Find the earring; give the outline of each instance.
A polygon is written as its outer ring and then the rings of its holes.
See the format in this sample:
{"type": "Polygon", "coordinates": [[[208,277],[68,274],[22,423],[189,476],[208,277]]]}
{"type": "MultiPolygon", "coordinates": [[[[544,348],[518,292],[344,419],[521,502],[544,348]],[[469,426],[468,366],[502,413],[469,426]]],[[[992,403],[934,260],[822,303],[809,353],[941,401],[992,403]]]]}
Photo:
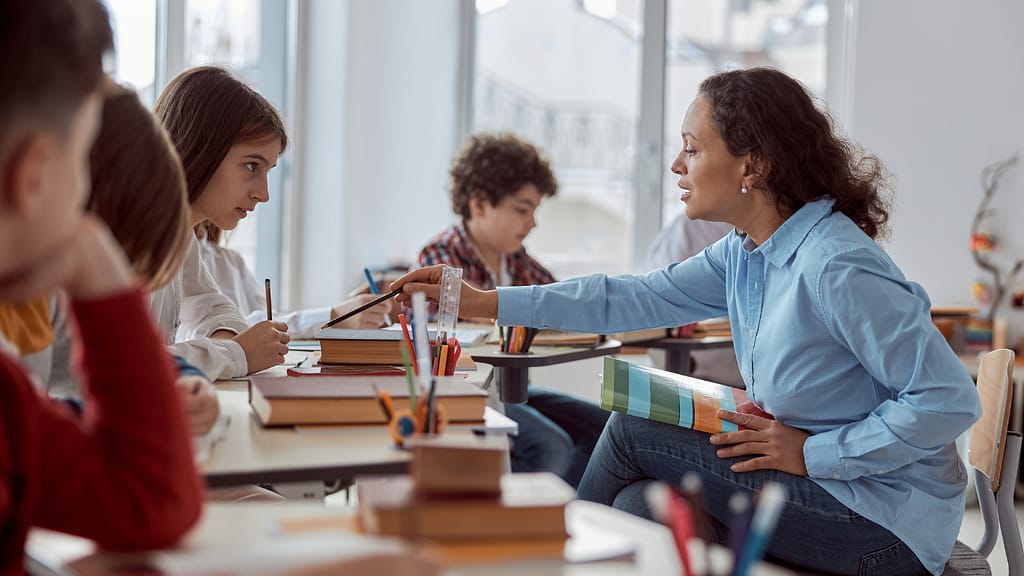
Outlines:
{"type": "Polygon", "coordinates": [[[741,194],[747,194],[748,192],[747,186],[743,185],[740,190],[741,194]]]}

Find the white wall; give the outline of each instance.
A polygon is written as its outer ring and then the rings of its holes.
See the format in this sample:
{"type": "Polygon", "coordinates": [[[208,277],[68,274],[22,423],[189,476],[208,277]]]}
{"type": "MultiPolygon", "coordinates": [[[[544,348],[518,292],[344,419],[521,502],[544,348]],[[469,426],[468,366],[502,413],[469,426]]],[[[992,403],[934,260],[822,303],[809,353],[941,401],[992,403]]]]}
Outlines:
{"type": "Polygon", "coordinates": [[[299,42],[308,64],[299,82],[306,113],[297,126],[303,148],[296,151],[298,180],[299,245],[293,257],[292,276],[298,279],[291,305],[307,307],[332,304],[361,281],[363,266],[382,264],[395,255],[413,259],[422,245],[452,220],[447,198],[447,168],[460,143],[455,142],[458,120],[459,0],[412,2],[400,0],[367,0],[348,2],[315,0],[305,3],[299,42]]]}
{"type": "MultiPolygon", "coordinates": [[[[935,304],[974,304],[968,285],[975,279],[984,277],[973,263],[968,247],[971,221],[981,198],[980,171],[984,166],[1024,148],[1024,64],[1024,36],[1018,31],[1024,19],[1024,4],[1018,0],[902,0],[898,2],[865,0],[859,1],[850,131],[856,141],[880,156],[895,176],[896,206],[891,222],[893,233],[886,247],[909,278],[923,284],[935,304]]],[[[1011,171],[992,205],[1000,210],[991,221],[995,232],[1004,238],[996,256],[1024,258],[1024,227],[1019,225],[1024,209],[1024,165],[1011,171]]],[[[1012,333],[1024,334],[1024,313],[1009,311],[1012,333]]],[[[1018,285],[1024,289],[1024,276],[1018,285]]]]}

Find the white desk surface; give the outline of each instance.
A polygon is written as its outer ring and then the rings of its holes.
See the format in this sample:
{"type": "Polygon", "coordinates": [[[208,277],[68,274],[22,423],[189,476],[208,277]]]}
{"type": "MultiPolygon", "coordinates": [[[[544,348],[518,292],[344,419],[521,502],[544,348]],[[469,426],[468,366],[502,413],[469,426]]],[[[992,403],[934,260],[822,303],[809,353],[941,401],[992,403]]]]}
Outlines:
{"type": "MultiPolygon", "coordinates": [[[[397,545],[394,540],[364,539],[337,531],[283,535],[279,522],[283,520],[349,518],[355,510],[331,508],[301,503],[269,504],[230,504],[214,503],[207,506],[201,521],[176,550],[127,555],[96,553],[92,543],[83,539],[39,529],[30,532],[26,551],[39,567],[66,574],[94,573],[96,567],[108,572],[127,562],[136,567],[141,564],[158,565],[170,574],[207,573],[268,574],[338,559],[346,550],[386,550],[397,545]]],[[[567,528],[572,536],[566,548],[597,548],[618,543],[634,549],[632,558],[579,563],[556,560],[483,564],[447,569],[449,575],[482,576],[514,574],[579,576],[604,575],[645,575],[676,576],[681,573],[671,534],[664,526],[592,502],[574,501],[566,509],[567,528]]],[[[779,567],[760,564],[754,574],[766,576],[783,576],[791,573],[779,567]]]]}
{"type": "MultiPolygon", "coordinates": [[[[198,466],[210,487],[233,486],[248,484],[323,481],[352,478],[358,475],[400,473],[406,471],[410,457],[409,453],[395,447],[386,426],[330,427],[313,431],[287,427],[262,427],[248,403],[248,382],[243,379],[216,382],[220,411],[231,419],[221,438],[214,443],[207,456],[198,466]]],[[[476,371],[468,372],[468,380],[481,385],[491,368],[481,364],[476,371]]],[[[283,375],[285,370],[283,366],[270,369],[270,373],[283,375]]],[[[294,353],[290,353],[285,365],[295,363],[294,353]]],[[[459,433],[471,433],[457,426],[459,433]]]]}

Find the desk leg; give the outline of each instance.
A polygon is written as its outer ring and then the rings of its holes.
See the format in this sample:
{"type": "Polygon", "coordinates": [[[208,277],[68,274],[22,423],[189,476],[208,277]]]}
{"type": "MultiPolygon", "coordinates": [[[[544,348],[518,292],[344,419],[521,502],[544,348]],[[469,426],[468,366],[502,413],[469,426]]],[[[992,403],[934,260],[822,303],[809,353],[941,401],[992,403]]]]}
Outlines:
{"type": "Polygon", "coordinates": [[[690,348],[678,349],[673,348],[665,350],[666,366],[667,371],[683,375],[690,375],[690,348]]]}
{"type": "Polygon", "coordinates": [[[525,403],[527,400],[529,379],[528,368],[520,367],[494,366],[495,381],[498,388],[500,400],[506,404],[525,403]]]}

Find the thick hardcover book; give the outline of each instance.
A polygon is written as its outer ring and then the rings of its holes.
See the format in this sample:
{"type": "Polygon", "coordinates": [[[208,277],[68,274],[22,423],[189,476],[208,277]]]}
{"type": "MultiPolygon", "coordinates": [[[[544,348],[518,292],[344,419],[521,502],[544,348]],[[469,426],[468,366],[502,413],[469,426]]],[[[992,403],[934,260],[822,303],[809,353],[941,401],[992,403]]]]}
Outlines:
{"type": "MultiPolygon", "coordinates": [[[[346,329],[328,328],[320,331],[317,335],[321,351],[320,364],[362,364],[399,365],[403,364],[401,349],[403,342],[402,331],[394,329],[346,329]]],[[[455,335],[463,347],[468,347],[484,341],[489,330],[469,328],[456,331],[455,335]]],[[[428,338],[435,338],[435,329],[429,329],[428,338]]]]}
{"type": "Polygon", "coordinates": [[[610,357],[605,357],[601,394],[601,406],[606,409],[661,422],[711,433],[734,431],[740,429],[736,424],[717,417],[717,409],[723,409],[752,414],[767,418],[772,418],[749,399],[744,390],[720,384],[639,365],[610,357]]]}
{"type": "MultiPolygon", "coordinates": [[[[254,375],[250,377],[250,404],[264,425],[344,424],[387,424],[386,419],[376,395],[375,389],[388,391],[392,397],[395,410],[410,409],[407,379],[403,376],[346,376],[290,377],[254,375]]],[[[487,393],[460,376],[437,377],[436,397],[438,402],[445,405],[449,422],[479,422],[483,420],[487,393]]]]}
{"type": "Polygon", "coordinates": [[[356,484],[360,518],[364,531],[371,534],[443,540],[482,540],[500,538],[558,539],[563,542],[567,537],[564,508],[575,496],[574,490],[552,473],[505,474],[501,479],[501,495],[489,497],[444,497],[426,496],[417,492],[411,476],[404,475],[358,478],[356,484]]]}
{"type": "Polygon", "coordinates": [[[404,362],[401,354],[402,332],[393,330],[343,329],[328,328],[321,331],[317,336],[321,349],[320,364],[367,364],[400,365],[404,362]]]}

